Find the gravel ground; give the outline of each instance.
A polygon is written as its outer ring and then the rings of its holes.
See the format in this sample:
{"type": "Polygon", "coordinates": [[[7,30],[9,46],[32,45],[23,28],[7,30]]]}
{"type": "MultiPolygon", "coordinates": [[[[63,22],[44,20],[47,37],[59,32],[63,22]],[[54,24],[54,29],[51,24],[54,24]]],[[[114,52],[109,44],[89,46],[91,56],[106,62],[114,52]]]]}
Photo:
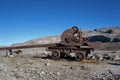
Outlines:
{"type": "Polygon", "coordinates": [[[37,50],[23,50],[23,54],[17,55],[14,54],[14,57],[4,57],[5,53],[5,51],[0,51],[0,80],[120,80],[120,64],[116,65],[105,62],[107,61],[102,61],[93,63],[89,63],[73,61],[68,60],[64,59],[59,60],[55,61],[54,60],[38,58],[40,54],[41,57],[41,54],[45,53],[45,51],[44,49],[36,52],[35,51],[37,50]],[[38,57],[34,57],[37,56],[38,56],[38,57]]]}

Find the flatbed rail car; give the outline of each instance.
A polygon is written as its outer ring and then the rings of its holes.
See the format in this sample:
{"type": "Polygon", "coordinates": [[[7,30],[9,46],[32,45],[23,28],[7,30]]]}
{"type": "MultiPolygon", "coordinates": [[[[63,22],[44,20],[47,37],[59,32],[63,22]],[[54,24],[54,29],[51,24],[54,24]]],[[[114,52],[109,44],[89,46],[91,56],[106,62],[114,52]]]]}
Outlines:
{"type": "Polygon", "coordinates": [[[12,56],[12,50],[15,49],[20,49],[33,48],[37,48],[46,47],[48,51],[52,51],[52,56],[51,54],[52,59],[56,59],[54,60],[61,58],[59,57],[63,57],[63,56],[71,53],[75,53],[75,58],[78,62],[79,61],[86,59],[86,58],[88,55],[89,53],[90,55],[91,50],[95,50],[91,47],[89,46],[92,46],[88,44],[91,42],[88,42],[88,39],[83,37],[82,35],[82,31],[79,30],[77,26],[73,26],[72,28],[65,30],[61,36],[61,41],[58,43],[43,44],[31,45],[16,46],[0,47],[0,50],[9,50],[9,51],[12,56]]]}

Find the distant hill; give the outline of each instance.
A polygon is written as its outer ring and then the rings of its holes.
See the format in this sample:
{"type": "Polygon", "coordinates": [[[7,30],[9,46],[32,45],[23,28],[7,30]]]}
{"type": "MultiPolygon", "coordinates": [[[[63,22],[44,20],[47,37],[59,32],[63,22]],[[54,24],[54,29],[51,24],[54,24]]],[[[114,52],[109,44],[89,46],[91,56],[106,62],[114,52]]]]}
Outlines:
{"type": "Polygon", "coordinates": [[[107,28],[102,28],[96,29],[93,31],[85,31],[83,32],[86,37],[89,37],[89,41],[96,42],[94,41],[99,41],[104,43],[109,42],[120,42],[120,27],[105,27],[107,28]]]}
{"type": "Polygon", "coordinates": [[[13,46],[26,45],[40,44],[45,44],[52,43],[56,43],[60,42],[60,35],[56,35],[58,36],[47,36],[35,39],[30,40],[22,43],[17,43],[11,45],[13,46]]]}

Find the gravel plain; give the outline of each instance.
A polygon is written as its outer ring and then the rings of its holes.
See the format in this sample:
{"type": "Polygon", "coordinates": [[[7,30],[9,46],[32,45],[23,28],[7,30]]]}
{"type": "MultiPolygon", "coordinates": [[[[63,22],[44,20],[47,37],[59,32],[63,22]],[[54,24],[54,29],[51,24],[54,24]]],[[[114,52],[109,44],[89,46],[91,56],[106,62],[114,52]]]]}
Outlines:
{"type": "Polygon", "coordinates": [[[12,54],[15,56],[11,57],[4,57],[6,53],[5,51],[0,51],[0,80],[120,80],[120,64],[113,64],[110,62],[109,64],[109,61],[102,61],[90,63],[84,62],[78,62],[74,60],[61,59],[56,61],[54,60],[49,59],[45,58],[41,58],[41,56],[44,57],[50,52],[47,53],[44,48],[40,50],[38,49],[26,49],[28,50],[23,50],[22,49],[23,53],[18,55],[19,54],[12,54]]]}

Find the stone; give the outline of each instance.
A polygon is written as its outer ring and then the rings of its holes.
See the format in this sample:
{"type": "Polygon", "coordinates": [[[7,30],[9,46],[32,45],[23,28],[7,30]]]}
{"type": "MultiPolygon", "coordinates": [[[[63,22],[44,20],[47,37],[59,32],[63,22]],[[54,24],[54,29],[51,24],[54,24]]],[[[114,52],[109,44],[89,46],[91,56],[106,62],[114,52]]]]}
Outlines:
{"type": "Polygon", "coordinates": [[[115,61],[120,60],[120,56],[119,55],[115,55],[114,59],[115,61]]]}
{"type": "Polygon", "coordinates": [[[42,70],[41,75],[44,75],[46,73],[43,71],[42,70]]]}
{"type": "Polygon", "coordinates": [[[56,75],[59,76],[60,76],[60,72],[57,72],[56,75]]]}
{"type": "Polygon", "coordinates": [[[7,55],[9,56],[7,57],[14,58],[14,55],[7,55]]]}
{"type": "Polygon", "coordinates": [[[48,62],[44,65],[46,66],[50,66],[50,63],[48,62]]]}
{"type": "Polygon", "coordinates": [[[103,56],[101,55],[99,55],[99,60],[103,60],[103,56]]]}
{"type": "Polygon", "coordinates": [[[80,66],[80,69],[85,69],[85,66],[80,66]]]}

